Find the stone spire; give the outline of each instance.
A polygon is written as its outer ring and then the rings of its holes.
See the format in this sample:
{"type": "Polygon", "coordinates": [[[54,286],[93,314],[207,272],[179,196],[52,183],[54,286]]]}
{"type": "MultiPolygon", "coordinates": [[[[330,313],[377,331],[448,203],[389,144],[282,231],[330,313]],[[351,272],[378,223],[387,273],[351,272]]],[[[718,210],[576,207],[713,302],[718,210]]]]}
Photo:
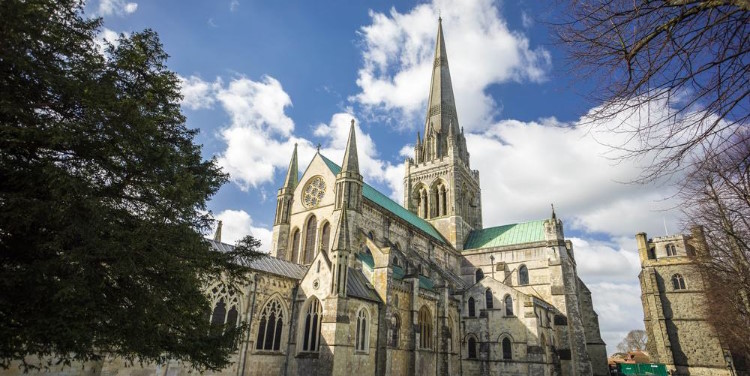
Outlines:
{"type": "Polygon", "coordinates": [[[356,142],[355,129],[355,122],[352,118],[351,123],[350,130],[341,170],[342,172],[346,172],[355,173],[359,174],[358,159],[356,142]]]}
{"type": "Polygon", "coordinates": [[[223,222],[220,220],[219,219],[217,227],[213,240],[217,242],[221,242],[222,230],[222,228],[223,222]]]}
{"type": "Polygon", "coordinates": [[[297,186],[299,177],[298,176],[298,165],[297,148],[297,144],[295,143],[291,161],[290,162],[285,181],[283,188],[291,191],[297,186]]]}
{"type": "Polygon", "coordinates": [[[344,208],[340,213],[331,253],[333,265],[331,289],[331,294],[341,297],[346,297],[346,288],[347,284],[349,259],[352,243],[351,229],[348,218],[348,210],[344,208]]]}
{"type": "MultiPolygon", "coordinates": [[[[425,151],[425,160],[433,160],[449,155],[448,150],[456,147],[459,141],[456,136],[460,133],[452,84],[442,26],[442,19],[439,19],[431,83],[425,123],[425,139],[433,130],[437,136],[435,140],[431,140],[434,145],[433,150],[425,151]]],[[[455,153],[459,158],[463,159],[462,153],[455,153]]],[[[429,142],[424,142],[426,149],[429,142]]]]}
{"type": "Polygon", "coordinates": [[[348,219],[347,210],[342,210],[337,225],[336,234],[334,238],[334,242],[331,249],[336,251],[341,250],[350,250],[350,238],[349,223],[348,219]]]}
{"type": "Polygon", "coordinates": [[[298,169],[297,144],[295,144],[292,156],[283,186],[278,190],[277,199],[277,205],[274,225],[284,224],[289,224],[289,219],[293,197],[293,193],[299,182],[298,169]]]}
{"type": "Polygon", "coordinates": [[[359,172],[358,159],[354,121],[352,118],[350,130],[341,170],[336,177],[335,210],[344,209],[351,209],[358,212],[361,208],[363,179],[359,172]]]}

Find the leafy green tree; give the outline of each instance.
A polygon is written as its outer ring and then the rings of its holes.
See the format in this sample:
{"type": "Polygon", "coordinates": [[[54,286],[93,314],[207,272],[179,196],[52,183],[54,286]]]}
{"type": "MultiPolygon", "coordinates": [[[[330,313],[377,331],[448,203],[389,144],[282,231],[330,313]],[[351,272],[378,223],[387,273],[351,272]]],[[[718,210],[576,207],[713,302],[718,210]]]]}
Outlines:
{"type": "Polygon", "coordinates": [[[201,369],[225,368],[241,327],[210,330],[208,301],[201,288],[218,277],[235,284],[242,283],[249,260],[256,256],[257,242],[248,237],[231,254],[214,251],[202,236],[213,221],[205,211],[207,201],[227,179],[213,160],[202,160],[200,147],[193,142],[196,131],[187,128],[179,104],[181,98],[177,76],[164,65],[167,58],[155,32],[148,30],[125,37],[102,53],[95,40],[101,20],[84,18],[81,0],[9,0],[0,2],[0,206],[0,367],[32,355],[63,362],[96,360],[109,355],[136,361],[184,360],[201,369]]]}

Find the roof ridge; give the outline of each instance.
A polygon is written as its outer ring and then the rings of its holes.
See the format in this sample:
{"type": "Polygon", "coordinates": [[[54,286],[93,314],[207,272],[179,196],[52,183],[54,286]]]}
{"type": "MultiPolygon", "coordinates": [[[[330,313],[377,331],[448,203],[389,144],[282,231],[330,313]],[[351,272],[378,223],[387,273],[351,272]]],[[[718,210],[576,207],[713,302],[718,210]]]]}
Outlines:
{"type": "Polygon", "coordinates": [[[496,226],[481,228],[483,229],[472,230],[472,232],[482,231],[497,228],[508,226],[518,225],[532,223],[543,222],[547,220],[548,219],[540,219],[538,220],[534,220],[521,222],[511,223],[496,226]]]}
{"type": "MultiPolygon", "coordinates": [[[[449,244],[447,240],[429,222],[418,216],[369,184],[363,181],[363,196],[374,203],[421,230],[436,240],[444,244],[449,244]],[[376,201],[377,198],[386,200],[391,204],[398,208],[401,213],[395,211],[376,201]],[[368,197],[373,195],[377,195],[380,197],[368,197]],[[407,215],[411,218],[406,218],[407,215]]],[[[329,169],[334,175],[338,174],[341,168],[340,166],[322,154],[319,154],[329,169]]]]}

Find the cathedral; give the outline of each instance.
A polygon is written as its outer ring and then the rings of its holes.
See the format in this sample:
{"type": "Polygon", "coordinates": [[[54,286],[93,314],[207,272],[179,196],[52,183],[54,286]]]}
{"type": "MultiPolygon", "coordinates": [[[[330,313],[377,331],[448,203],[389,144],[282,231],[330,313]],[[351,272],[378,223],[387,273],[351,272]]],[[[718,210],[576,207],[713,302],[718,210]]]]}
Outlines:
{"type": "MultiPolygon", "coordinates": [[[[285,180],[278,191],[271,254],[254,261],[250,284],[235,292],[219,282],[206,288],[213,305],[212,323],[249,323],[249,333],[240,341],[231,366],[216,375],[540,375],[608,375],[605,350],[590,292],[578,276],[573,245],[564,235],[563,224],[553,210],[548,218],[485,228],[481,218],[483,209],[479,171],[471,169],[470,154],[456,108],[442,27],[439,23],[423,133],[417,134],[414,156],[405,161],[403,205],[396,202],[366,183],[360,173],[354,120],[342,161],[333,161],[318,151],[300,177],[296,147],[292,154],[285,180]]],[[[174,361],[149,368],[125,367],[118,361],[104,361],[87,374],[184,376],[191,372],[189,366],[174,361]]],[[[221,242],[219,229],[211,243],[217,250],[229,250],[231,246],[221,242]]]]}
{"type": "MultiPolygon", "coordinates": [[[[359,167],[355,128],[353,120],[343,160],[335,162],[318,152],[299,177],[297,154],[294,150],[284,182],[278,192],[271,255],[254,263],[257,270],[254,284],[238,295],[229,295],[220,287],[210,290],[218,310],[213,317],[218,323],[251,320],[250,335],[241,345],[232,374],[297,375],[608,375],[605,350],[589,290],[577,276],[575,255],[571,242],[564,237],[563,225],[552,210],[550,218],[492,227],[483,227],[480,171],[470,169],[470,155],[457,113],[442,27],[439,23],[423,134],[417,134],[414,157],[405,161],[403,206],[364,182],[359,167]]],[[[215,247],[230,247],[214,240],[215,247]]]]}

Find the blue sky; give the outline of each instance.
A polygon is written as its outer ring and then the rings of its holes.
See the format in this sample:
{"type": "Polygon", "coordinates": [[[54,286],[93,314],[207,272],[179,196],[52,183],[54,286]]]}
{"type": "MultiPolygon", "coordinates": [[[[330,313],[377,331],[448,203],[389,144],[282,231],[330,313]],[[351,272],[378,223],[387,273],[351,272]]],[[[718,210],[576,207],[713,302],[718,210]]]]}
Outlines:
{"type": "MultiPolygon", "coordinates": [[[[580,274],[592,291],[603,335],[611,353],[628,330],[643,328],[637,275],[640,269],[633,235],[641,230],[655,236],[678,231],[680,222],[669,185],[659,182],[646,185],[623,184],[639,175],[639,161],[614,162],[607,145],[625,142],[615,135],[589,130],[580,119],[597,104],[583,98],[593,82],[577,75],[547,25],[556,11],[545,2],[476,0],[390,3],[382,1],[166,1],[89,0],[85,12],[105,19],[100,39],[114,41],[117,33],[129,33],[147,28],[157,31],[170,58],[167,65],[183,79],[183,109],[190,127],[201,129],[198,138],[206,158],[216,157],[232,178],[211,201],[210,210],[225,223],[224,240],[230,242],[250,232],[269,245],[276,192],[282,181],[294,143],[299,143],[301,170],[310,160],[318,143],[323,153],[336,161],[342,157],[350,118],[356,118],[362,170],[367,181],[400,202],[404,160],[408,155],[424,118],[438,13],[442,16],[460,124],[466,129],[472,167],[480,171],[483,194],[483,211],[485,227],[548,217],[552,202],[565,224],[566,235],[573,240],[580,274]]],[[[630,119],[613,119],[626,124],[630,119]]]]}

